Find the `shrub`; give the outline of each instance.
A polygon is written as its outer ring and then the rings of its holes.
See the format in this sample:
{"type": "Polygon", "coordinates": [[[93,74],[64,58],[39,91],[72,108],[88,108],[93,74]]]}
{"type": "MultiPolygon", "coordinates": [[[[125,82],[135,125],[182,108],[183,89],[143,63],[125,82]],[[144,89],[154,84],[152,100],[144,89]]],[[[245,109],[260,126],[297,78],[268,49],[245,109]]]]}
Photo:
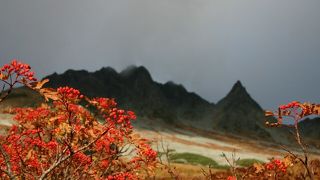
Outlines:
{"type": "Polygon", "coordinates": [[[17,84],[22,84],[40,93],[47,101],[39,107],[33,108],[18,108],[11,111],[15,115],[14,120],[18,123],[10,128],[7,133],[0,136],[0,177],[8,179],[98,179],[136,179],[141,175],[141,171],[145,171],[147,176],[152,172],[156,165],[156,160],[157,154],[150,146],[147,140],[134,133],[131,121],[136,118],[134,112],[118,109],[114,99],[104,98],[94,98],[90,99],[83,95],[76,89],[69,87],[61,87],[57,89],[44,88],[42,87],[48,80],[37,82],[29,65],[14,60],[9,64],[2,66],[0,73],[0,79],[9,89],[6,93],[2,93],[0,101],[2,101],[10,94],[13,87],[17,84]],[[93,108],[97,111],[88,111],[93,108]],[[102,118],[102,122],[97,121],[102,118]],[[129,154],[130,151],[135,154],[129,154]],[[82,105],[79,105],[80,100],[82,105]]]}
{"type": "Polygon", "coordinates": [[[303,153],[303,157],[300,156],[283,147],[283,149],[287,151],[289,154],[302,163],[305,169],[305,174],[304,172],[302,178],[307,178],[314,179],[314,174],[312,171],[307,145],[303,140],[300,134],[299,126],[299,122],[303,120],[305,117],[313,115],[320,115],[320,106],[319,104],[309,103],[301,103],[297,101],[293,101],[293,102],[283,105],[282,105],[278,107],[278,111],[273,112],[271,111],[266,111],[265,114],[266,117],[275,117],[277,121],[278,122],[269,123],[271,122],[266,122],[266,125],[271,127],[275,127],[288,126],[294,129],[294,133],[295,139],[303,153]],[[284,119],[289,120],[289,124],[282,123],[284,119]]]}

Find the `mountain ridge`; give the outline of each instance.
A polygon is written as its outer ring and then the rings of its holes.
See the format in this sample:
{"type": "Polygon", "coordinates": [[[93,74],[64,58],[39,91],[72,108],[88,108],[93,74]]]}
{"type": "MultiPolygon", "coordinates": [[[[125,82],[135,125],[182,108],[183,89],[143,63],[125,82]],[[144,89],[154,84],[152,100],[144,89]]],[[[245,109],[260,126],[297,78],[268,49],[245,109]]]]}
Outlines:
{"type": "MultiPolygon", "coordinates": [[[[226,96],[216,103],[212,103],[204,99],[194,92],[189,92],[183,85],[170,81],[164,83],[160,83],[153,80],[149,71],[143,66],[131,66],[119,72],[110,67],[104,67],[94,72],[89,72],[85,70],[68,70],[61,74],[54,73],[46,77],[50,80],[45,86],[56,88],[62,86],[70,86],[78,89],[84,94],[90,97],[104,97],[115,98],[121,108],[128,109],[135,111],[139,117],[163,121],[172,125],[185,125],[208,131],[227,133],[253,139],[261,139],[269,141],[275,141],[287,144],[293,141],[288,129],[274,128],[266,128],[265,123],[264,111],[261,107],[250,95],[240,80],[236,82],[226,96]]],[[[19,90],[11,94],[7,100],[8,104],[16,102],[17,98],[28,106],[33,104],[39,99],[33,92],[31,101],[28,100],[28,94],[32,93],[19,90]]],[[[313,133],[303,133],[303,135],[313,138],[319,138],[320,134],[315,131],[313,127],[320,127],[320,123],[307,121],[302,123],[302,128],[313,133]]],[[[0,106],[4,106],[3,102],[0,106]]]]}
{"type": "Polygon", "coordinates": [[[147,69],[143,66],[130,66],[119,73],[110,67],[102,68],[99,70],[91,73],[83,70],[78,71],[72,70],[67,70],[64,74],[54,74],[44,77],[51,80],[45,86],[54,88],[67,85],[79,89],[82,93],[87,95],[90,97],[98,96],[115,98],[121,107],[133,109],[137,114],[149,117],[155,117],[163,119],[168,122],[172,122],[179,119],[188,121],[203,120],[207,118],[204,115],[210,114],[214,106],[214,104],[207,101],[195,93],[187,91],[184,86],[169,81],[163,84],[153,80],[151,75],[147,69]],[[197,111],[202,111],[202,114],[197,111]]]}
{"type": "Polygon", "coordinates": [[[264,112],[260,106],[249,94],[246,89],[238,79],[227,95],[215,104],[209,102],[194,92],[188,92],[186,88],[182,85],[169,81],[165,83],[160,83],[153,80],[149,71],[143,66],[130,66],[119,73],[110,67],[106,67],[94,72],[68,70],[64,73],[59,75],[55,74],[45,77],[51,80],[47,85],[54,88],[67,85],[78,89],[85,94],[91,96],[114,97],[121,107],[133,109],[139,116],[151,118],[161,119],[169,123],[178,124],[180,123],[206,130],[226,132],[242,136],[247,136],[254,133],[256,138],[273,139],[264,126],[264,112]],[[72,77],[69,76],[73,73],[72,77]]]}

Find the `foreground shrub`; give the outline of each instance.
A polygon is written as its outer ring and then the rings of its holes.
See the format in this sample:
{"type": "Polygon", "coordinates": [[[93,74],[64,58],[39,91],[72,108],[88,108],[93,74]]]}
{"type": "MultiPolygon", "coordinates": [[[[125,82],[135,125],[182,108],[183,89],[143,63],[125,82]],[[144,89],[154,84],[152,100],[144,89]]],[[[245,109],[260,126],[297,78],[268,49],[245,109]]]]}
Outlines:
{"type": "Polygon", "coordinates": [[[284,105],[279,106],[277,111],[274,112],[270,111],[266,111],[265,114],[268,117],[275,117],[277,121],[273,123],[267,122],[265,124],[271,127],[276,127],[287,126],[293,128],[294,132],[295,139],[300,148],[303,153],[303,156],[298,155],[289,150],[284,147],[282,148],[285,150],[292,156],[300,162],[303,166],[305,171],[301,173],[301,177],[305,178],[314,179],[314,174],[315,176],[314,169],[310,161],[309,154],[307,147],[307,145],[303,140],[301,136],[299,128],[299,124],[305,117],[313,115],[320,115],[320,105],[312,103],[301,103],[297,101],[292,102],[284,105]],[[290,121],[286,124],[282,122],[285,119],[290,121]]]}
{"type": "Polygon", "coordinates": [[[147,140],[134,133],[131,121],[136,118],[134,113],[130,111],[125,111],[117,108],[117,104],[113,99],[103,98],[96,98],[90,99],[81,94],[79,91],[70,87],[62,87],[55,89],[43,88],[43,86],[48,80],[37,82],[30,70],[30,66],[13,60],[12,63],[2,67],[0,74],[0,80],[10,89],[2,94],[0,101],[3,101],[10,93],[15,84],[20,83],[39,92],[47,101],[39,107],[33,108],[20,108],[10,111],[15,115],[14,119],[18,125],[13,125],[6,133],[0,136],[0,177],[7,179],[114,179],[132,179],[143,178],[142,175],[149,177],[155,167],[157,154],[151,148],[147,140]]]}

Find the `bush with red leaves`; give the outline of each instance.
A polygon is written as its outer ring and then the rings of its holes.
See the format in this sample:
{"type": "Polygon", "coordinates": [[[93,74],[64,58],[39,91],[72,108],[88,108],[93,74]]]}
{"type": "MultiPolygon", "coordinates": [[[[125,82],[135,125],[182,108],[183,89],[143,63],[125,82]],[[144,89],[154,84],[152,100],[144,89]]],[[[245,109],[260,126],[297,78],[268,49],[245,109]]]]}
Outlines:
{"type": "Polygon", "coordinates": [[[145,139],[134,133],[131,123],[136,117],[134,112],[118,109],[114,99],[104,98],[96,98],[90,99],[81,94],[78,90],[70,87],[61,87],[56,90],[42,87],[48,80],[37,82],[29,65],[14,60],[9,64],[2,66],[0,73],[0,79],[9,89],[6,94],[2,96],[2,100],[10,93],[13,86],[18,83],[22,84],[39,92],[48,101],[37,108],[17,108],[11,112],[15,114],[14,119],[17,123],[11,127],[9,131],[5,134],[0,135],[0,176],[4,179],[108,179],[137,179],[152,173],[157,163],[156,159],[157,154],[150,146],[149,142],[145,139]]]}

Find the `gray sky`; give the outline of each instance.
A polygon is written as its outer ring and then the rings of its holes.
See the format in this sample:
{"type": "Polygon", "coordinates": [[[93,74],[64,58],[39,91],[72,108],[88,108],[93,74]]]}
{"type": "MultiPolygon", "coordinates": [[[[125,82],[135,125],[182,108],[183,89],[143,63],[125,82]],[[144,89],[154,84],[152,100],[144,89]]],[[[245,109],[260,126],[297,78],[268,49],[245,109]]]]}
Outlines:
{"type": "Polygon", "coordinates": [[[239,78],[255,100],[265,108],[274,108],[278,105],[293,100],[310,101],[320,103],[320,87],[318,74],[320,62],[320,0],[314,0],[151,0],[15,0],[0,0],[0,60],[1,64],[8,62],[13,58],[17,58],[33,66],[39,77],[56,72],[61,73],[70,68],[77,69],[85,69],[92,71],[99,69],[103,66],[111,66],[119,71],[129,65],[133,64],[146,66],[156,81],[163,82],[171,80],[183,84],[189,91],[194,91],[211,102],[216,102],[226,95],[232,86],[239,78]]]}

